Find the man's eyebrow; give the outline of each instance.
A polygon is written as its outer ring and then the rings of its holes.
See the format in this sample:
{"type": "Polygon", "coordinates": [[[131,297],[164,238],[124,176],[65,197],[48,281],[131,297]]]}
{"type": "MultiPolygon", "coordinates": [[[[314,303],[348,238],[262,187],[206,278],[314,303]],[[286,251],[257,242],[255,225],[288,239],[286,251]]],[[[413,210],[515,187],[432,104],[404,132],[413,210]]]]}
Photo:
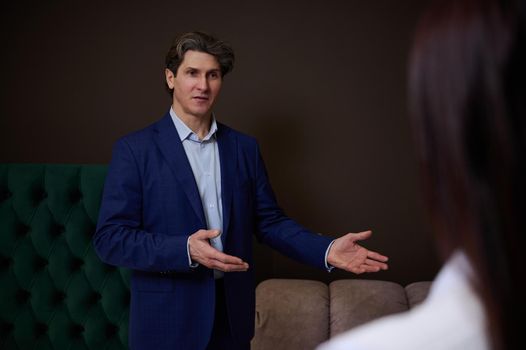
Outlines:
{"type": "MultiPolygon", "coordinates": [[[[197,71],[201,71],[201,69],[195,67],[189,66],[184,68],[185,71],[192,70],[197,71]]],[[[219,68],[214,68],[206,71],[207,73],[214,72],[221,72],[221,69],[219,68]]]]}

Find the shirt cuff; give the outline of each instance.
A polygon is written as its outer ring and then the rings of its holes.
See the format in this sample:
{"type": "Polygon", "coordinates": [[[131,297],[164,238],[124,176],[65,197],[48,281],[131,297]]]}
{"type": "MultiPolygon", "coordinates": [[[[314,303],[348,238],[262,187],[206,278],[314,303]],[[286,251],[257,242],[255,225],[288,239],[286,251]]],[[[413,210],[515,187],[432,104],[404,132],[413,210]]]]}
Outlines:
{"type": "Polygon", "coordinates": [[[334,266],[330,265],[327,260],[328,259],[328,255],[330,250],[332,246],[335,241],[334,239],[329,245],[326,251],[325,256],[325,266],[328,272],[331,272],[334,268],[334,266]]]}
{"type": "Polygon", "coordinates": [[[190,256],[189,249],[189,238],[191,237],[188,237],[187,242],[187,253],[189,265],[190,268],[195,268],[199,266],[199,263],[193,262],[190,256]]]}

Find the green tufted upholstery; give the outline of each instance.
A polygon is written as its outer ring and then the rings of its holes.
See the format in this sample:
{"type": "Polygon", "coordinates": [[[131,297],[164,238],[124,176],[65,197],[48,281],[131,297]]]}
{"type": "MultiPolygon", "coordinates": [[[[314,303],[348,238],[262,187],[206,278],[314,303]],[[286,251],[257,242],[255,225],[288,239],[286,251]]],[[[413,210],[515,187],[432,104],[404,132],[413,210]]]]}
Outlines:
{"type": "Polygon", "coordinates": [[[0,164],[0,349],[127,349],[129,289],[129,272],[103,264],[96,255],[91,244],[91,237],[94,233],[107,166],[100,165],[0,164]]]}

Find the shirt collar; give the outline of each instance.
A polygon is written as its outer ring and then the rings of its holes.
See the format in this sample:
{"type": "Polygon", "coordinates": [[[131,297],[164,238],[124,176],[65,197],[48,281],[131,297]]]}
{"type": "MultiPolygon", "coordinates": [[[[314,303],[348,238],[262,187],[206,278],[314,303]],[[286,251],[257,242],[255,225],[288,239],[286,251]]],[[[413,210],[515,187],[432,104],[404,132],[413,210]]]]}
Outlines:
{"type": "Polygon", "coordinates": [[[188,139],[201,142],[207,141],[211,138],[216,136],[215,134],[217,130],[217,123],[214,115],[212,113],[212,121],[209,133],[205,137],[203,140],[199,140],[198,136],[178,117],[171,106],[169,112],[173,122],[176,128],[181,141],[188,139]]]}

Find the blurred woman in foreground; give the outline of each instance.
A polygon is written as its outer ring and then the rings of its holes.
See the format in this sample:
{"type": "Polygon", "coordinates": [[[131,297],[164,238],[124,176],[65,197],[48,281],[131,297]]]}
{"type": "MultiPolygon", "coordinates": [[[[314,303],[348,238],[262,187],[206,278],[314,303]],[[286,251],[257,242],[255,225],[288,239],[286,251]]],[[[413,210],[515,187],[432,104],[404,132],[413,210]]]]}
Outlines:
{"type": "Polygon", "coordinates": [[[526,188],[526,1],[466,0],[443,0],[436,3],[422,18],[416,35],[410,62],[410,94],[417,146],[423,172],[426,195],[436,234],[438,248],[444,263],[426,301],[409,312],[384,318],[354,329],[320,346],[319,350],[364,349],[525,349],[526,344],[521,321],[525,314],[525,279],[526,188]]]}

